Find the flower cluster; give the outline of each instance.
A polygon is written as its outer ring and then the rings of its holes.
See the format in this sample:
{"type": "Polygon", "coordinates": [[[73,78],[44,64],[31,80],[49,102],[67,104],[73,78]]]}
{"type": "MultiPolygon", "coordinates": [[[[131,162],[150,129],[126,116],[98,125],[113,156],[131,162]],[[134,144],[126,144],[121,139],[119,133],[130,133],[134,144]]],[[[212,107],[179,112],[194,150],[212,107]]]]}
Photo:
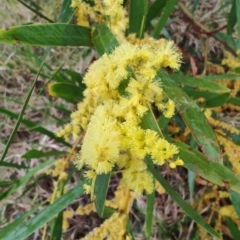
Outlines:
{"type": "Polygon", "coordinates": [[[116,1],[105,0],[101,1],[101,0],[86,1],[80,0],[72,0],[71,7],[76,8],[77,22],[79,25],[88,27],[89,25],[93,26],[93,23],[98,23],[105,22],[112,31],[121,43],[124,39],[124,35],[128,22],[126,11],[122,6],[123,4],[123,0],[114,0],[116,1]]]}
{"type": "MultiPolygon", "coordinates": [[[[87,166],[91,174],[86,173],[90,179],[99,174],[111,172],[115,166],[122,170],[122,181],[126,183],[128,187],[139,194],[145,189],[150,194],[153,190],[153,177],[148,171],[144,158],[149,154],[155,164],[161,165],[168,161],[170,167],[174,168],[178,165],[183,165],[183,161],[173,156],[178,153],[177,147],[164,139],[155,131],[141,128],[141,119],[148,112],[153,104],[165,117],[169,118],[173,116],[175,107],[174,102],[170,100],[165,96],[161,87],[160,79],[155,80],[158,69],[164,67],[169,67],[176,70],[180,64],[180,55],[172,41],[160,40],[158,46],[152,44],[134,45],[129,43],[125,43],[118,47],[109,55],[106,54],[92,64],[84,78],[84,82],[87,87],[84,93],[84,100],[78,106],[78,110],[71,115],[72,122],[59,132],[59,136],[64,136],[67,138],[69,133],[76,137],[82,129],[86,131],[81,150],[79,159],[76,163],[78,167],[87,166]]],[[[86,185],[86,191],[91,191],[86,185]]]]}

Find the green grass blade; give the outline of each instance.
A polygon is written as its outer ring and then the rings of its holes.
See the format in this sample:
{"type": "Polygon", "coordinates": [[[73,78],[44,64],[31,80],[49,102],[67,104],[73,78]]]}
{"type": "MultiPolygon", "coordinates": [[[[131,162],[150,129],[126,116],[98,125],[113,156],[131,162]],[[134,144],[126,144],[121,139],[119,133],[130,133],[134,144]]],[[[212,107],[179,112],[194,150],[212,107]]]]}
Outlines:
{"type": "Polygon", "coordinates": [[[97,175],[94,188],[95,204],[98,215],[102,217],[103,215],[105,203],[106,195],[107,195],[108,187],[110,179],[110,173],[106,173],[108,174],[103,174],[97,175]]]}
{"type": "Polygon", "coordinates": [[[163,12],[155,27],[153,32],[153,36],[154,38],[158,38],[164,26],[165,26],[170,15],[178,1],[179,0],[168,0],[166,4],[165,5],[163,12]]]}
{"type": "Polygon", "coordinates": [[[15,226],[13,229],[12,225],[13,223],[7,226],[5,230],[4,234],[1,235],[2,239],[7,240],[11,240],[15,239],[19,240],[23,240],[25,239],[34,232],[55,217],[55,215],[62,211],[64,209],[75,199],[80,196],[84,193],[83,184],[84,183],[80,183],[56,200],[53,204],[49,205],[45,208],[37,215],[22,225],[15,226]]]}
{"type": "Polygon", "coordinates": [[[86,89],[77,86],[74,84],[70,83],[66,83],[60,82],[62,83],[53,83],[49,85],[48,84],[48,89],[49,95],[63,99],[71,103],[76,104],[82,100],[83,98],[83,91],[86,89]]]}
{"type": "Polygon", "coordinates": [[[36,10],[38,9],[35,9],[23,1],[19,0],[16,0],[19,2],[31,11],[43,19],[51,23],[55,22],[54,21],[50,19],[38,11],[39,10],[41,9],[36,10]]]}
{"type": "Polygon", "coordinates": [[[18,26],[13,27],[7,30],[0,29],[0,42],[4,43],[13,44],[22,44],[40,46],[87,46],[92,47],[91,30],[85,27],[76,25],[60,23],[54,23],[52,24],[34,24],[18,26]]]}
{"type": "Polygon", "coordinates": [[[93,33],[93,42],[97,52],[98,52],[98,55],[101,56],[105,53],[109,54],[115,47],[119,46],[119,44],[116,38],[106,24],[101,24],[97,26],[93,33]]]}
{"type": "Polygon", "coordinates": [[[7,197],[14,192],[20,187],[28,182],[33,176],[35,174],[39,171],[50,165],[54,163],[55,160],[50,160],[46,162],[45,162],[34,168],[28,171],[25,176],[20,179],[13,184],[9,189],[4,192],[0,194],[0,200],[2,200],[7,197]]]}
{"type": "Polygon", "coordinates": [[[176,85],[175,81],[171,79],[170,75],[169,75],[162,69],[157,72],[157,79],[162,84],[163,90],[168,97],[170,99],[174,101],[176,105],[176,108],[187,126],[188,126],[192,134],[207,157],[211,161],[222,162],[222,158],[216,137],[211,127],[202,111],[194,101],[182,90],[176,85]]]}
{"type": "Polygon", "coordinates": [[[62,155],[67,154],[67,152],[54,150],[50,151],[46,151],[46,152],[35,149],[32,149],[30,150],[20,157],[27,159],[37,158],[50,157],[54,156],[57,157],[62,155]]]}
{"type": "Polygon", "coordinates": [[[155,170],[154,166],[151,162],[151,160],[152,159],[148,158],[147,159],[148,170],[152,173],[154,177],[163,187],[166,191],[176,203],[180,206],[183,211],[197,223],[202,227],[208,232],[214,236],[218,238],[220,238],[220,235],[203,219],[200,214],[196,211],[181,198],[178,193],[175,192],[175,191],[165,179],[155,170]]]}
{"type": "Polygon", "coordinates": [[[227,26],[227,34],[230,35],[232,34],[234,27],[235,26],[237,22],[237,18],[236,3],[237,0],[233,0],[232,5],[228,19],[227,26]]]}
{"type": "Polygon", "coordinates": [[[24,104],[20,113],[18,117],[17,121],[13,130],[10,136],[6,145],[3,153],[1,157],[0,162],[3,161],[7,153],[11,143],[14,137],[21,122],[23,118],[24,113],[26,109],[32,93],[34,89],[38,79],[39,75],[40,72],[44,64],[44,60],[43,62],[40,69],[39,68],[38,74],[37,74],[35,79],[28,93],[24,102],[24,104]]]}
{"type": "Polygon", "coordinates": [[[147,200],[146,215],[146,230],[145,228],[147,239],[150,239],[151,238],[152,226],[153,219],[154,215],[153,216],[154,208],[155,194],[155,190],[152,194],[148,194],[147,196],[147,200]]]}
{"type": "Polygon", "coordinates": [[[147,11],[148,5],[148,1],[146,0],[130,0],[129,20],[129,33],[135,33],[138,38],[142,38],[144,34],[145,30],[145,24],[147,11]]]}
{"type": "MultiPolygon", "coordinates": [[[[19,218],[15,220],[15,221],[11,223],[6,227],[2,230],[1,229],[0,236],[1,238],[0,239],[3,240],[2,236],[3,237],[4,237],[12,231],[14,231],[16,228],[20,228],[19,227],[24,225],[24,223],[25,219],[26,219],[37,210],[40,206],[44,204],[44,202],[41,203],[36,205],[28,212],[23,215],[19,218]]],[[[22,240],[17,238],[16,240],[22,240]]]]}
{"type": "Polygon", "coordinates": [[[74,15],[74,11],[72,7],[71,6],[70,7],[72,0],[63,0],[63,1],[60,12],[58,19],[58,22],[67,23],[69,23],[73,17],[74,15]]]}
{"type": "Polygon", "coordinates": [[[148,28],[152,20],[156,17],[157,17],[158,14],[160,14],[165,5],[167,1],[168,0],[155,0],[155,2],[151,4],[147,13],[146,22],[146,28],[148,28]]]}
{"type": "Polygon", "coordinates": [[[13,168],[20,169],[28,169],[28,167],[24,165],[22,165],[6,162],[2,161],[1,163],[0,161],[0,166],[3,167],[13,168]]]}
{"type": "MultiPolygon", "coordinates": [[[[52,132],[48,130],[47,129],[40,126],[37,126],[36,123],[34,123],[28,120],[24,119],[20,121],[22,122],[21,123],[28,127],[37,132],[39,132],[50,137],[51,138],[64,145],[68,147],[71,147],[72,145],[68,143],[62,138],[56,136],[55,133],[52,132]]],[[[0,107],[0,112],[6,115],[7,115],[12,118],[17,119],[20,117],[16,114],[8,110],[1,108],[0,107]]]]}

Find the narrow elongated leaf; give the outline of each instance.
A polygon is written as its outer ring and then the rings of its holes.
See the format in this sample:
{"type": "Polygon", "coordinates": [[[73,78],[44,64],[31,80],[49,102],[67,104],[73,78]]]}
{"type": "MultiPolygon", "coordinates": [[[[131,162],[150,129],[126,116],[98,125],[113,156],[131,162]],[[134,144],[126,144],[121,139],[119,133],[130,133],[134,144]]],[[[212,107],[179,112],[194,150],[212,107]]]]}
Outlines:
{"type": "Polygon", "coordinates": [[[227,26],[227,34],[230,35],[232,34],[234,27],[235,26],[237,22],[237,18],[236,3],[237,0],[233,0],[232,3],[232,5],[228,19],[227,26]]]}
{"type": "Polygon", "coordinates": [[[205,108],[209,108],[221,106],[229,101],[230,96],[230,92],[221,93],[221,94],[215,92],[203,91],[189,89],[183,88],[184,91],[190,96],[194,99],[200,98],[204,98],[206,101],[198,105],[205,108]]]}
{"type": "Polygon", "coordinates": [[[232,202],[236,212],[239,218],[240,218],[240,193],[238,192],[236,192],[230,189],[231,190],[229,190],[232,202]]]}
{"type": "MultiPolygon", "coordinates": [[[[40,73],[44,64],[44,61],[43,61],[39,70],[30,88],[29,89],[24,102],[23,106],[19,115],[17,115],[17,120],[15,125],[8,140],[2,155],[0,161],[0,162],[3,161],[7,153],[11,143],[14,138],[20,124],[21,123],[26,109],[32,93],[34,89],[38,79],[40,73]]],[[[46,58],[46,55],[45,56],[46,58]]]]}
{"type": "Polygon", "coordinates": [[[171,186],[154,168],[154,166],[151,162],[150,158],[147,158],[147,160],[148,170],[152,173],[154,177],[163,187],[166,191],[176,203],[180,206],[183,211],[197,223],[202,227],[208,232],[214,236],[218,238],[220,238],[220,235],[203,219],[200,214],[196,211],[181,198],[178,193],[176,193],[174,189],[171,186]]]}
{"type": "MultiPolygon", "coordinates": [[[[54,133],[48,130],[47,129],[40,126],[37,126],[36,123],[34,123],[28,120],[24,119],[20,122],[23,124],[28,127],[37,132],[39,132],[45,135],[46,135],[60,143],[61,143],[68,147],[71,147],[71,144],[68,143],[62,138],[57,137],[54,133]]],[[[18,119],[18,115],[8,110],[1,108],[0,107],[0,112],[12,118],[17,119],[18,119]]]]}
{"type": "Polygon", "coordinates": [[[239,49],[240,49],[240,43],[239,41],[234,39],[233,37],[223,33],[224,32],[219,32],[215,34],[215,37],[224,43],[225,47],[234,55],[236,56],[236,50],[239,49]]]}
{"type": "Polygon", "coordinates": [[[80,196],[84,193],[83,184],[84,183],[81,183],[76,186],[59,198],[52,204],[48,206],[42,211],[37,215],[31,219],[27,222],[23,223],[23,225],[16,225],[14,222],[6,227],[1,235],[2,239],[6,240],[10,240],[15,239],[22,240],[27,239],[27,237],[40,228],[46,223],[50,221],[57,214],[67,207],[73,200],[80,196]],[[14,223],[15,228],[11,227],[14,223]]]}
{"type": "Polygon", "coordinates": [[[193,87],[197,87],[204,90],[208,90],[210,92],[223,93],[230,92],[230,89],[211,81],[207,79],[195,77],[188,76],[177,74],[171,74],[170,77],[175,81],[179,83],[193,87]]]}
{"type": "Polygon", "coordinates": [[[67,24],[61,23],[55,23],[53,24],[35,24],[19,26],[13,27],[7,30],[0,29],[0,42],[11,44],[22,44],[44,46],[92,46],[91,31],[89,28],[84,27],[76,25],[67,24]]]}
{"type": "Polygon", "coordinates": [[[22,158],[29,159],[36,158],[40,158],[54,156],[58,156],[66,154],[68,152],[54,150],[45,152],[43,151],[41,151],[36,149],[32,149],[30,150],[26,153],[23,156],[22,154],[22,158]]]}
{"type": "Polygon", "coordinates": [[[227,185],[231,189],[239,193],[240,193],[240,178],[234,174],[231,170],[221,164],[217,162],[212,162],[207,160],[201,153],[185,144],[181,142],[172,139],[173,143],[179,148],[179,156],[184,162],[184,167],[192,171],[206,179],[218,185],[223,186],[227,185]]]}
{"type": "Polygon", "coordinates": [[[58,22],[67,23],[69,23],[73,17],[74,13],[74,11],[72,7],[71,8],[71,4],[72,0],[63,0],[63,1],[60,12],[58,19],[58,22]]]}
{"type": "Polygon", "coordinates": [[[162,14],[154,29],[153,34],[153,36],[154,38],[158,38],[160,33],[165,25],[166,25],[168,19],[170,15],[178,1],[179,0],[168,0],[167,3],[166,3],[162,14]]]}
{"type": "Polygon", "coordinates": [[[147,11],[148,5],[147,6],[148,2],[147,0],[130,0],[129,20],[129,33],[136,33],[136,34],[138,38],[142,38],[145,30],[145,24],[147,11]]]}
{"type": "Polygon", "coordinates": [[[81,88],[73,84],[69,83],[65,83],[61,82],[62,83],[53,83],[48,86],[48,89],[49,95],[56,97],[61,98],[71,103],[76,104],[83,98],[83,94],[84,88],[81,88]]]}
{"type": "Polygon", "coordinates": [[[103,55],[105,53],[109,54],[115,47],[119,46],[119,44],[116,38],[106,24],[101,24],[97,26],[93,33],[93,42],[95,47],[97,51],[99,56],[103,55]]]}
{"type": "Polygon", "coordinates": [[[168,0],[155,0],[155,2],[153,2],[149,8],[148,13],[147,11],[146,24],[145,23],[147,29],[148,28],[152,20],[156,17],[157,17],[158,14],[160,14],[167,1],[168,0]]]}
{"type": "MultiPolygon", "coordinates": [[[[1,238],[0,239],[2,240],[4,236],[5,237],[12,232],[16,230],[16,228],[18,228],[24,225],[24,223],[25,219],[26,219],[37,210],[40,206],[44,204],[44,202],[40,202],[42,203],[36,205],[28,212],[24,214],[6,227],[2,230],[0,232],[0,236],[1,238]]],[[[19,240],[21,240],[20,238],[19,240]]]]}
{"type": "Polygon", "coordinates": [[[233,222],[231,218],[226,217],[226,219],[225,217],[228,228],[231,233],[232,237],[233,240],[238,240],[239,236],[240,236],[240,232],[237,225],[233,222]]]}
{"type": "Polygon", "coordinates": [[[217,75],[209,75],[202,77],[201,76],[201,80],[203,78],[205,79],[214,81],[215,80],[240,80],[240,74],[219,74],[217,75]]]}
{"type": "Polygon", "coordinates": [[[0,166],[3,167],[15,168],[20,169],[28,169],[28,167],[24,165],[22,165],[6,162],[2,161],[1,163],[0,161],[0,166]]]}
{"type": "Polygon", "coordinates": [[[157,79],[162,83],[163,89],[165,93],[169,98],[175,102],[177,110],[183,119],[185,123],[189,128],[192,134],[198,143],[201,148],[203,149],[204,153],[210,161],[222,162],[220,151],[217,141],[216,137],[204,114],[198,106],[185,92],[181,90],[164,70],[159,70],[157,74],[157,79]]]}
{"type": "Polygon", "coordinates": [[[0,194],[0,200],[2,200],[7,197],[14,192],[20,187],[25,184],[29,181],[31,177],[39,171],[52,164],[53,162],[54,164],[54,160],[50,160],[50,161],[45,162],[34,168],[28,171],[25,176],[20,179],[13,184],[9,189],[4,192],[0,194]]]}
{"type": "Polygon", "coordinates": [[[51,23],[55,22],[44,15],[40,12],[41,8],[39,7],[31,1],[30,3],[31,3],[30,5],[24,2],[25,1],[18,0],[16,0],[22,4],[31,11],[40,17],[47,21],[51,23]]]}
{"type": "Polygon", "coordinates": [[[227,103],[230,103],[235,105],[240,106],[240,98],[234,97],[230,97],[227,101],[227,103]]]}
{"type": "Polygon", "coordinates": [[[103,216],[105,203],[106,197],[107,194],[110,177],[110,173],[106,174],[103,174],[97,175],[95,184],[94,188],[95,202],[96,209],[99,216],[103,216]]]}
{"type": "MultiPolygon", "coordinates": [[[[181,142],[164,135],[164,137],[178,147],[179,151],[178,155],[184,162],[184,167],[193,172],[210,181],[211,182],[220,186],[224,186],[227,184],[229,188],[239,193],[240,193],[240,178],[234,174],[231,170],[221,164],[221,163],[209,161],[205,156],[198,151],[185,144],[181,142]]],[[[142,120],[141,125],[143,129],[151,129],[158,132],[161,137],[162,135],[161,131],[157,123],[151,110],[149,110],[144,116],[142,120]]]]}
{"type": "Polygon", "coordinates": [[[240,1],[239,0],[235,0],[236,5],[236,9],[235,12],[236,10],[237,23],[238,29],[237,27],[238,31],[238,41],[240,38],[240,1]]]}

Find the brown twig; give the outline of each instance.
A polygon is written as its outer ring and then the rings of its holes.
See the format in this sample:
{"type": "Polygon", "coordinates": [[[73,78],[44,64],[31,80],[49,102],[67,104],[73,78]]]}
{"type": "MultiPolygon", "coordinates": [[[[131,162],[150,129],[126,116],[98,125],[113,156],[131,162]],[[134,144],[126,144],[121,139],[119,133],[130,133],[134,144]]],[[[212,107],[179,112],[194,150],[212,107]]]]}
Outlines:
{"type": "Polygon", "coordinates": [[[184,5],[183,3],[179,2],[178,1],[178,5],[180,9],[181,9],[184,14],[195,27],[197,27],[198,30],[200,34],[204,34],[208,36],[210,36],[214,38],[218,41],[235,56],[236,56],[236,50],[230,45],[226,42],[223,41],[218,37],[214,34],[220,31],[225,28],[226,28],[226,25],[223,26],[213,31],[211,31],[197,20],[192,14],[184,5]]]}

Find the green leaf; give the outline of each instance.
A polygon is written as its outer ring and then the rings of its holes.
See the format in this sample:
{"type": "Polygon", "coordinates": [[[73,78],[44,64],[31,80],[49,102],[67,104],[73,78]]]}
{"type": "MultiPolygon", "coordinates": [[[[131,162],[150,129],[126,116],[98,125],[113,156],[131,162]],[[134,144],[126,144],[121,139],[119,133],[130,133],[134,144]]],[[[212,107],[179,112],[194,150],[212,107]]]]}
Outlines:
{"type": "Polygon", "coordinates": [[[23,223],[23,225],[16,225],[14,221],[13,223],[8,225],[1,234],[2,239],[7,240],[11,240],[16,239],[21,240],[25,239],[34,232],[55,217],[56,213],[57,214],[67,207],[74,200],[80,196],[84,193],[83,184],[84,183],[81,183],[76,186],[59,198],[53,203],[44,208],[40,213],[31,219],[27,222],[23,223]]]}
{"type": "Polygon", "coordinates": [[[229,169],[221,164],[217,162],[212,162],[206,159],[206,157],[198,151],[183,143],[179,141],[172,139],[172,143],[178,147],[179,151],[179,157],[184,161],[184,165],[187,169],[192,171],[211,182],[220,186],[225,186],[225,185],[229,186],[229,188],[239,193],[240,193],[240,178],[236,175],[229,169]]]}
{"type": "MultiPolygon", "coordinates": [[[[205,156],[198,151],[187,145],[181,142],[175,140],[167,136],[164,136],[167,140],[171,142],[178,147],[179,151],[178,155],[184,162],[184,167],[193,172],[197,174],[215,184],[222,186],[228,185],[231,189],[239,193],[240,193],[240,178],[234,174],[231,170],[221,164],[221,163],[209,161],[205,156]]],[[[143,129],[151,129],[159,133],[160,136],[162,136],[161,130],[160,129],[151,110],[149,110],[143,117],[141,125],[143,129]]]]}
{"type": "MultiPolygon", "coordinates": [[[[68,143],[62,138],[56,136],[55,133],[52,132],[48,130],[47,129],[40,126],[37,126],[36,123],[34,123],[28,120],[24,119],[20,122],[23,124],[28,127],[37,132],[39,132],[47,136],[48,136],[53,139],[60,143],[61,143],[68,147],[71,147],[72,145],[68,143]]],[[[10,117],[16,119],[18,119],[18,115],[8,110],[1,108],[0,107],[0,112],[4,114],[9,116],[10,117]]]]}
{"type": "Polygon", "coordinates": [[[151,4],[147,13],[146,22],[146,28],[148,28],[152,20],[156,17],[157,17],[158,14],[160,14],[167,1],[168,0],[155,0],[155,2],[151,4]]]}
{"type": "Polygon", "coordinates": [[[229,191],[231,198],[231,200],[233,204],[235,210],[239,218],[240,218],[240,193],[234,191],[230,189],[229,191]]]}
{"type": "Polygon", "coordinates": [[[5,167],[13,168],[22,169],[28,169],[28,167],[24,165],[20,164],[22,165],[7,162],[2,161],[1,163],[0,161],[0,166],[5,167]]]}
{"type": "Polygon", "coordinates": [[[50,240],[61,240],[62,234],[62,229],[63,215],[63,211],[62,211],[58,214],[57,218],[52,221],[54,221],[53,232],[52,232],[50,240]]]}
{"type": "Polygon", "coordinates": [[[197,223],[202,227],[208,232],[214,236],[218,238],[220,238],[220,235],[203,219],[200,214],[196,211],[181,198],[170,185],[155,169],[153,163],[152,165],[151,160],[152,159],[148,158],[147,159],[148,170],[152,173],[154,177],[163,187],[166,191],[176,203],[180,206],[183,211],[197,223]]]}
{"type": "Polygon", "coordinates": [[[146,231],[145,229],[146,233],[147,239],[150,239],[151,238],[152,226],[153,219],[154,215],[153,216],[154,208],[155,194],[155,190],[152,194],[148,194],[147,196],[147,200],[146,215],[146,231]]]}
{"type": "Polygon", "coordinates": [[[239,0],[235,0],[236,5],[236,9],[235,9],[237,17],[237,23],[238,29],[237,27],[238,31],[238,41],[240,38],[240,1],[239,0]]]}
{"type": "Polygon", "coordinates": [[[48,46],[87,46],[92,47],[91,34],[91,29],[82,26],[60,23],[55,23],[53,24],[35,24],[19,26],[13,27],[7,30],[0,29],[0,42],[11,44],[20,44],[48,46]]]}
{"type": "Polygon", "coordinates": [[[240,74],[219,74],[217,75],[209,75],[202,77],[201,76],[201,80],[203,78],[209,80],[214,80],[212,81],[217,80],[239,80],[240,78],[240,74]]]}
{"type": "Polygon", "coordinates": [[[168,0],[166,4],[165,5],[164,9],[161,16],[156,25],[153,32],[153,36],[154,38],[158,38],[160,33],[165,25],[166,25],[168,19],[170,15],[178,1],[179,0],[168,0]]]}
{"type": "Polygon", "coordinates": [[[205,91],[193,90],[188,88],[183,88],[183,89],[188,95],[194,99],[200,98],[204,98],[206,102],[200,103],[199,102],[199,106],[203,108],[210,108],[217,107],[221,106],[229,101],[230,96],[230,92],[228,92],[221,94],[213,92],[205,91]]]}
{"type": "Polygon", "coordinates": [[[46,162],[45,162],[30,170],[25,174],[25,176],[20,179],[13,184],[9,189],[4,192],[0,194],[0,200],[2,200],[7,197],[14,192],[20,187],[27,183],[32,177],[34,175],[39,171],[50,165],[54,163],[55,160],[50,160],[46,162]]]}
{"type": "Polygon", "coordinates": [[[164,91],[168,98],[175,102],[176,108],[187,126],[188,126],[192,134],[207,157],[211,161],[222,162],[222,158],[215,134],[214,133],[205,116],[201,110],[195,102],[183,91],[182,91],[165,71],[161,69],[157,74],[157,79],[162,85],[164,91]]]}
{"type": "Polygon", "coordinates": [[[225,46],[229,50],[230,50],[232,54],[236,54],[236,50],[239,49],[240,49],[240,43],[239,41],[234,39],[233,37],[228,35],[221,32],[219,32],[215,34],[216,38],[226,43],[225,46]]]}
{"type": "Polygon", "coordinates": [[[229,229],[232,236],[232,239],[234,240],[238,240],[240,235],[240,232],[237,225],[231,220],[232,219],[227,217],[225,218],[228,228],[229,229]]]}
{"type": "Polygon", "coordinates": [[[48,89],[49,95],[56,97],[61,98],[71,103],[76,104],[83,99],[83,92],[85,88],[81,88],[73,84],[69,83],[65,83],[61,82],[62,83],[53,83],[48,86],[48,89]]]}
{"type": "Polygon", "coordinates": [[[32,149],[30,150],[23,155],[22,154],[22,158],[29,159],[36,158],[40,158],[54,156],[58,157],[57,156],[66,154],[68,152],[54,150],[45,152],[43,151],[38,150],[36,149],[32,149]]]}
{"type": "Polygon", "coordinates": [[[97,52],[98,52],[98,55],[101,56],[105,53],[110,54],[115,47],[119,46],[119,44],[116,38],[106,24],[99,24],[96,28],[93,33],[93,42],[97,52]]]}
{"type": "Polygon", "coordinates": [[[146,13],[147,15],[148,1],[146,0],[130,0],[129,19],[129,33],[136,33],[136,35],[138,38],[142,38],[144,35],[145,29],[146,13]]]}
{"type": "Polygon", "coordinates": [[[235,105],[240,106],[240,98],[234,97],[230,97],[227,101],[227,103],[230,103],[235,105]]]}
{"type": "Polygon", "coordinates": [[[190,170],[188,170],[188,183],[190,196],[190,200],[191,204],[193,203],[194,189],[195,182],[195,178],[196,174],[190,170]]]}
{"type": "Polygon", "coordinates": [[[175,81],[178,83],[186,85],[193,87],[196,87],[204,90],[208,90],[210,93],[214,92],[219,93],[223,93],[230,92],[230,89],[211,81],[208,79],[203,78],[199,77],[193,77],[184,75],[176,74],[171,74],[170,77],[175,81]]]}
{"type": "Polygon", "coordinates": [[[72,7],[71,8],[71,4],[72,0],[63,0],[63,1],[60,12],[58,19],[58,22],[67,23],[69,23],[73,17],[74,15],[74,11],[72,7]]]}
{"type": "Polygon", "coordinates": [[[104,212],[105,201],[108,189],[108,187],[110,179],[110,172],[106,174],[103,174],[97,175],[94,188],[95,204],[98,215],[102,217],[104,212]]]}
{"type": "MultiPolygon", "coordinates": [[[[24,114],[24,113],[26,109],[32,93],[34,89],[38,79],[40,73],[44,64],[44,61],[43,61],[39,70],[26,96],[23,106],[19,115],[17,115],[17,121],[11,134],[8,140],[2,155],[0,161],[0,162],[3,161],[7,153],[11,143],[14,138],[19,126],[22,121],[24,114]]],[[[9,110],[8,112],[10,112],[9,110]]]]}
{"type": "Polygon", "coordinates": [[[227,26],[227,34],[230,35],[232,34],[235,24],[236,26],[237,20],[236,4],[236,0],[233,0],[232,5],[228,19],[227,26]]]}
{"type": "MultiPolygon", "coordinates": [[[[1,240],[3,240],[2,236],[3,237],[4,237],[11,233],[11,232],[15,231],[15,229],[20,227],[23,226],[25,220],[33,214],[40,206],[44,204],[44,202],[40,202],[42,203],[36,205],[28,212],[24,214],[18,218],[13,222],[9,224],[0,232],[1,240]]],[[[23,240],[18,238],[17,238],[19,240],[23,240]]]]}

